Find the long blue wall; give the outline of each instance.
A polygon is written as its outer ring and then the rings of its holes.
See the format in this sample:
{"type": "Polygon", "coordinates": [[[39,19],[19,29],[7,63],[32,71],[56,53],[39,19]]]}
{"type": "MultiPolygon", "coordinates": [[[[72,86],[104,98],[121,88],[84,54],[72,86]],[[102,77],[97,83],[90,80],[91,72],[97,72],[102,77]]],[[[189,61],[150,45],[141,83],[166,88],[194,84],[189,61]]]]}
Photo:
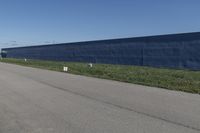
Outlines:
{"type": "Polygon", "coordinates": [[[7,51],[7,58],[26,58],[30,59],[53,60],[59,61],[82,62],[104,63],[113,64],[136,65],[140,66],[144,66],[161,67],[183,69],[200,70],[200,31],[195,33],[176,34],[168,35],[141,37],[133,38],[117,39],[97,41],[80,42],[74,43],[56,44],[52,45],[32,46],[28,47],[8,48],[1,50],[7,51]]]}

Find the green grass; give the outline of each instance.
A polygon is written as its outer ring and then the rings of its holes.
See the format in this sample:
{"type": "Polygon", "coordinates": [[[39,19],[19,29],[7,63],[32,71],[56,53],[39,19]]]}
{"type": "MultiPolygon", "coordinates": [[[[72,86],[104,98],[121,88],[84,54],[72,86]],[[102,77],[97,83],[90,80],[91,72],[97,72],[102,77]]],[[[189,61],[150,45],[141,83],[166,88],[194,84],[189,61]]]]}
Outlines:
{"type": "Polygon", "coordinates": [[[83,75],[100,78],[115,80],[125,82],[138,84],[157,87],[173,90],[182,91],[192,93],[196,93],[200,94],[200,71],[179,70],[169,69],[153,68],[149,67],[131,66],[118,65],[98,64],[94,64],[92,68],[89,68],[86,63],[61,62],[48,61],[34,60],[28,60],[26,63],[24,60],[18,59],[2,59],[1,62],[11,63],[20,65],[33,67],[52,70],[57,71],[61,71],[63,70],[63,66],[65,66],[69,67],[69,69],[68,73],[83,75]]]}

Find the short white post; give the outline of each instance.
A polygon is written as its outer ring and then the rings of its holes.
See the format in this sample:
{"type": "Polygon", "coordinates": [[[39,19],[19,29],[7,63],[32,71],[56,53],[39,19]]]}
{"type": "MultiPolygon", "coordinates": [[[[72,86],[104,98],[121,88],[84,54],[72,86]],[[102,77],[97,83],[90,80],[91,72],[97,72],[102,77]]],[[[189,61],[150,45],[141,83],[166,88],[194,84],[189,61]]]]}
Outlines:
{"type": "Polygon", "coordinates": [[[68,67],[65,67],[64,65],[63,70],[65,72],[69,71],[68,70],[68,67]]]}
{"type": "Polygon", "coordinates": [[[92,65],[94,64],[90,63],[89,62],[88,67],[92,68],[94,66],[92,65]]]}

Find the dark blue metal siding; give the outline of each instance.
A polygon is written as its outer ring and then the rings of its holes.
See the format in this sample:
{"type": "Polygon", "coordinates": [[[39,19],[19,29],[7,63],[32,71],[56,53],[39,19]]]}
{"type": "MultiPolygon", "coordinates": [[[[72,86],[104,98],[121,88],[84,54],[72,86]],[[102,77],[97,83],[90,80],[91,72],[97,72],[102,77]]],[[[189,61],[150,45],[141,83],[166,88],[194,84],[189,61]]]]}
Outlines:
{"type": "Polygon", "coordinates": [[[194,70],[200,70],[200,33],[188,33],[184,34],[180,34],[168,35],[145,37],[109,40],[95,41],[85,42],[71,43],[51,45],[24,47],[15,48],[1,49],[7,51],[7,58],[25,58],[47,60],[65,61],[80,62],[88,62],[99,63],[118,64],[131,65],[148,66],[157,67],[178,68],[176,69],[182,68],[194,70]]]}

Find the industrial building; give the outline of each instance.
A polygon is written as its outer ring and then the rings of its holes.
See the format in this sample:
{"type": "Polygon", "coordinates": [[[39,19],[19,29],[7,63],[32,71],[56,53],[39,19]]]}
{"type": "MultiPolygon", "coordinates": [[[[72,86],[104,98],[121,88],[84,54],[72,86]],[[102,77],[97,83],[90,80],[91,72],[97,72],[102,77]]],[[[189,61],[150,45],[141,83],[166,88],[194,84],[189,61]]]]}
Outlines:
{"type": "Polygon", "coordinates": [[[23,58],[32,59],[49,60],[58,61],[81,62],[101,63],[110,64],[114,64],[131,65],[144,66],[159,67],[181,69],[200,70],[200,32],[196,32],[192,33],[174,34],[167,35],[163,35],[142,37],[138,37],[117,39],[90,41],[70,43],[55,44],[47,45],[33,46],[10,48],[5,48],[1,49],[6,53],[6,57],[11,58],[23,58]]]}

